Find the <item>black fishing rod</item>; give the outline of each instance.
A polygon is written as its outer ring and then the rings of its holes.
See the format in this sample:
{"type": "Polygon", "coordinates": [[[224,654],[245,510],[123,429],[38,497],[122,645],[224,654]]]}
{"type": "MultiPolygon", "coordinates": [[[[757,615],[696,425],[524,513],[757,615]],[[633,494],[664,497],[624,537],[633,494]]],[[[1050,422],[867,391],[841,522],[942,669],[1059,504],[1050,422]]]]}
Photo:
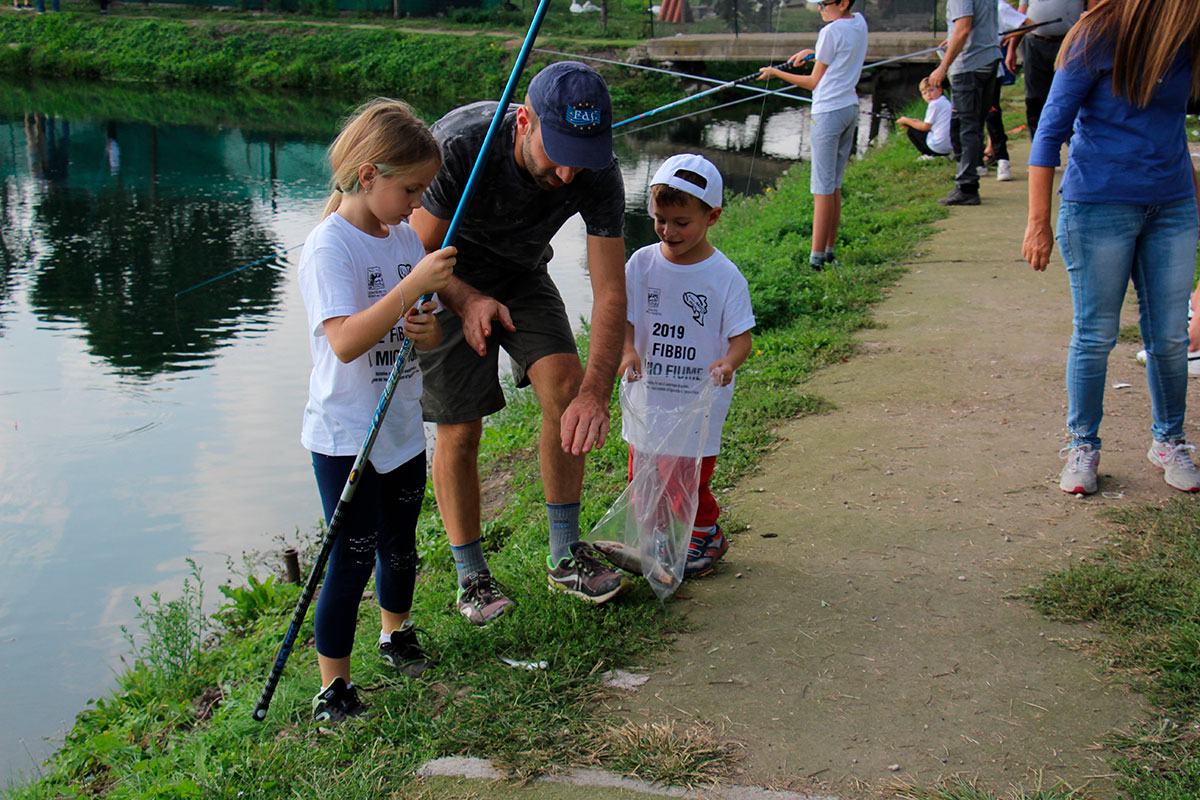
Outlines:
{"type": "MultiPolygon", "coordinates": [[[[253,715],[256,721],[264,721],[275,690],[325,568],[334,543],[352,500],[364,467],[389,406],[397,383],[413,346],[412,339],[405,336],[364,440],[330,520],[321,549],[311,570],[253,715]]],[[[481,177],[487,158],[549,6],[551,0],[540,0],[525,40],[513,66],[511,73],[445,236],[442,248],[448,247],[453,243],[460,220],[470,202],[481,177]]],[[[416,303],[418,310],[433,297],[425,294],[416,303]]]]}

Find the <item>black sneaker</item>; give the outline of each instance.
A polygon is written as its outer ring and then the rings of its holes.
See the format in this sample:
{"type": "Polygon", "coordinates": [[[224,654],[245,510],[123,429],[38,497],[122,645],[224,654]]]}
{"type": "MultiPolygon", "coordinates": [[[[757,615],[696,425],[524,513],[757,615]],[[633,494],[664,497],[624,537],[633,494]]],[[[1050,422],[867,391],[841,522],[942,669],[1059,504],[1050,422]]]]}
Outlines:
{"type": "Polygon", "coordinates": [[[466,583],[460,586],[457,599],[457,607],[460,613],[474,625],[484,627],[505,613],[508,608],[514,604],[504,593],[487,569],[468,574],[466,583]]]}
{"type": "Polygon", "coordinates": [[[631,584],[629,577],[611,569],[598,559],[598,552],[589,543],[577,541],[570,544],[571,555],[561,559],[555,566],[547,556],[549,586],[595,603],[602,603],[609,600],[631,584]]]}
{"type": "Polygon", "coordinates": [[[381,658],[404,675],[411,678],[417,678],[434,663],[421,646],[417,637],[417,628],[409,621],[398,630],[391,632],[390,641],[379,643],[378,649],[381,658]]]}
{"type": "Polygon", "coordinates": [[[353,684],[348,684],[342,677],[336,677],[329,686],[317,694],[312,701],[314,721],[321,722],[339,723],[356,718],[367,718],[371,716],[370,708],[359,700],[356,689],[353,684]]]}
{"type": "Polygon", "coordinates": [[[944,197],[938,198],[939,203],[946,206],[977,206],[981,204],[981,200],[978,192],[968,193],[957,187],[944,197]]]}

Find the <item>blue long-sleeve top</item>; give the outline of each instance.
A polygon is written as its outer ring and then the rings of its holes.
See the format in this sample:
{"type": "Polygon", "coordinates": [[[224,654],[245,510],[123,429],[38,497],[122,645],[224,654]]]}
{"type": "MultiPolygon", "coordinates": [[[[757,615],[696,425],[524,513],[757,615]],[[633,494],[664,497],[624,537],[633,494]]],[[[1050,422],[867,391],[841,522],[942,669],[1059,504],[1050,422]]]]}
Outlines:
{"type": "Polygon", "coordinates": [[[1059,188],[1064,200],[1113,204],[1151,205],[1181,200],[1195,193],[1190,153],[1187,146],[1185,118],[1190,89],[1189,44],[1181,49],[1145,109],[1114,94],[1112,84],[1113,48],[1106,42],[1096,40],[1084,55],[1071,58],[1065,66],[1057,70],[1034,139],[1029,161],[1030,166],[1058,167],[1061,145],[1070,137],[1069,159],[1059,188]]]}

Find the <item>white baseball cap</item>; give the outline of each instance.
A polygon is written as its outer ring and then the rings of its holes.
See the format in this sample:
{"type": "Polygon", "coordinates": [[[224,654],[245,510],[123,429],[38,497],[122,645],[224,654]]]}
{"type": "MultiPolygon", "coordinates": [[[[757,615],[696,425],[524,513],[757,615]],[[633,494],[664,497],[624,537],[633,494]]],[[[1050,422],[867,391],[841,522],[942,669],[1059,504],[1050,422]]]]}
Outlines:
{"type": "Polygon", "coordinates": [[[650,185],[664,184],[698,198],[703,202],[713,208],[723,207],[723,182],[720,172],[709,160],[698,154],[684,153],[674,155],[665,160],[655,173],[650,185]],[[699,176],[704,181],[702,185],[689,178],[679,176],[679,171],[689,171],[699,176]]]}

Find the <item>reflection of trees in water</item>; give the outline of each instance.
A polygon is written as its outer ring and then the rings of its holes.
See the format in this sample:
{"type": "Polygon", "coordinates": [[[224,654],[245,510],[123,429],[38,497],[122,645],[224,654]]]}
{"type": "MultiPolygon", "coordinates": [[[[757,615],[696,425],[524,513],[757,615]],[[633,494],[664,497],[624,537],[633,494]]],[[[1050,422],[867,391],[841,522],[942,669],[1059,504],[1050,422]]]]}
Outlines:
{"type": "Polygon", "coordinates": [[[176,300],[175,292],[275,250],[278,244],[253,221],[250,200],[238,198],[196,200],[175,196],[154,198],[118,188],[97,192],[53,186],[36,206],[36,216],[50,246],[41,259],[29,296],[35,312],[49,318],[72,318],[82,323],[89,350],[128,374],[142,377],[194,367],[238,333],[240,323],[267,315],[275,306],[280,273],[268,268],[244,271],[176,300]]]}

